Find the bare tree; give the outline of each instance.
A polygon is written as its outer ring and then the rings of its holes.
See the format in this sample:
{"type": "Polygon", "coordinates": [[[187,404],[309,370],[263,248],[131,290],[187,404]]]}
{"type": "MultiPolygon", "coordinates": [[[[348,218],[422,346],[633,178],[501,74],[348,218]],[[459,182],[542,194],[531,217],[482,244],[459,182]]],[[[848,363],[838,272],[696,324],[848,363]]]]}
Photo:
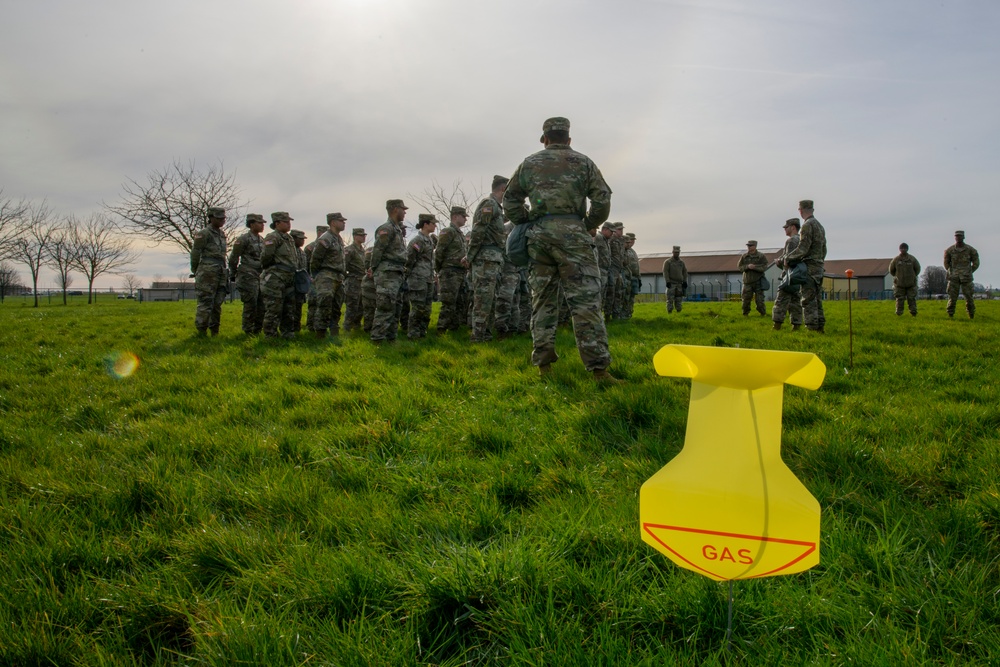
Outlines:
{"type": "Polygon", "coordinates": [[[45,264],[56,272],[57,282],[62,291],[63,305],[67,305],[67,291],[73,280],[70,274],[74,267],[78,252],[75,243],[75,237],[73,229],[74,219],[69,217],[62,226],[54,227],[53,231],[45,249],[45,264]]]}
{"type": "Polygon", "coordinates": [[[164,281],[164,277],[162,274],[158,273],[153,275],[152,280],[152,282],[155,286],[156,283],[162,282],[164,281]]]}
{"type": "Polygon", "coordinates": [[[120,231],[108,217],[100,213],[93,213],[84,221],[73,219],[71,225],[74,230],[74,244],[77,250],[74,267],[84,274],[88,282],[88,305],[94,302],[93,284],[96,278],[107,273],[118,273],[138,260],[138,255],[131,247],[130,241],[120,231]]]}
{"type": "Polygon", "coordinates": [[[0,188],[0,258],[9,257],[12,249],[12,244],[16,226],[14,222],[22,219],[27,211],[28,206],[25,200],[14,201],[4,195],[3,190],[0,188]]]}
{"type": "Polygon", "coordinates": [[[56,228],[52,220],[52,214],[46,201],[28,204],[17,224],[17,229],[12,235],[12,239],[10,247],[10,255],[13,260],[28,267],[31,276],[32,288],[34,295],[34,307],[38,307],[38,294],[37,289],[38,277],[42,267],[46,264],[48,250],[47,246],[56,228]]]}
{"type": "Polygon", "coordinates": [[[22,291],[24,287],[18,274],[12,265],[4,261],[0,263],[0,303],[3,303],[4,299],[7,295],[22,291]]]}
{"type": "Polygon", "coordinates": [[[200,172],[193,161],[186,165],[176,161],[165,169],[150,172],[144,184],[129,178],[122,186],[123,193],[119,202],[114,204],[104,204],[106,211],[118,219],[126,231],[150,240],[156,245],[163,243],[174,246],[181,251],[190,253],[194,233],[206,226],[206,211],[209,206],[218,206],[227,209],[227,218],[224,230],[227,234],[236,230],[243,211],[249,205],[241,200],[241,191],[235,180],[235,173],[227,174],[221,162],[200,172]]]}
{"type": "Polygon", "coordinates": [[[133,296],[136,290],[141,287],[141,282],[137,276],[133,273],[122,273],[123,289],[128,292],[128,296],[133,296]]]}
{"type": "Polygon", "coordinates": [[[456,179],[449,189],[443,186],[434,179],[432,185],[419,194],[407,193],[408,197],[412,199],[429,213],[435,214],[441,224],[446,225],[450,220],[452,206],[460,206],[465,208],[471,215],[480,201],[488,195],[489,191],[481,185],[476,187],[463,183],[462,179],[456,179]]]}
{"type": "Polygon", "coordinates": [[[928,296],[947,293],[947,273],[943,266],[926,266],[920,277],[920,289],[928,296]]]}

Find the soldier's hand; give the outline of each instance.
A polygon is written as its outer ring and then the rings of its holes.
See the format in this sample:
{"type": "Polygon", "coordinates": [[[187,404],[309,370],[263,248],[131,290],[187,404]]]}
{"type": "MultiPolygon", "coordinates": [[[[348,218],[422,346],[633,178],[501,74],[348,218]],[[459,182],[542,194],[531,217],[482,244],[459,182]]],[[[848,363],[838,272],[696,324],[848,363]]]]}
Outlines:
{"type": "Polygon", "coordinates": [[[668,289],[672,287],[672,284],[668,282],[667,284],[666,282],[666,286],[668,289]]]}
{"type": "Polygon", "coordinates": [[[682,288],[685,289],[689,288],[688,287],[688,283],[687,282],[683,282],[682,284],[682,288]]]}
{"type": "Polygon", "coordinates": [[[188,277],[191,278],[195,278],[195,273],[191,272],[188,277]]]}
{"type": "Polygon", "coordinates": [[[461,259],[461,263],[464,268],[468,268],[469,266],[469,262],[466,256],[461,259]]]}

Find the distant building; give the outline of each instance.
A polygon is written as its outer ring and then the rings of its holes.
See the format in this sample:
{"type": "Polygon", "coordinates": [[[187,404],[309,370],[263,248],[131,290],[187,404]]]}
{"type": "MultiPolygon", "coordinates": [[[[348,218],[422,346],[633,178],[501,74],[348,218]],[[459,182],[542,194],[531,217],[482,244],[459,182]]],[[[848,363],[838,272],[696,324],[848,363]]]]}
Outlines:
{"type": "Polygon", "coordinates": [[[160,301],[175,301],[192,299],[196,299],[195,287],[193,279],[189,281],[158,281],[152,282],[150,287],[137,289],[138,295],[139,302],[160,301]]]}
{"type": "Polygon", "coordinates": [[[873,299],[891,298],[892,277],[889,273],[891,258],[883,259],[827,260],[825,266],[824,290],[830,299],[846,299],[848,289],[847,270],[851,269],[854,273],[849,285],[854,298],[873,299]]]}

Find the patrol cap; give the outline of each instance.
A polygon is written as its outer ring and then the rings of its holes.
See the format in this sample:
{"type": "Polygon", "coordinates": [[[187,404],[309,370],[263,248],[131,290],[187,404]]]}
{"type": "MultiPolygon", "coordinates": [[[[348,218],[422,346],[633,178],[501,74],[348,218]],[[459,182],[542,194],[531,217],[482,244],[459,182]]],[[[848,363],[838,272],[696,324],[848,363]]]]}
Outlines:
{"type": "Polygon", "coordinates": [[[814,204],[813,200],[804,199],[799,201],[799,208],[803,209],[814,210],[814,204]]]}
{"type": "Polygon", "coordinates": [[[602,224],[602,229],[609,229],[613,230],[615,229],[615,225],[613,222],[607,221],[602,224]]]}
{"type": "Polygon", "coordinates": [[[289,232],[292,237],[299,238],[306,238],[306,235],[304,231],[295,229],[297,230],[292,230],[289,232]]]}
{"type": "Polygon", "coordinates": [[[904,242],[900,244],[899,249],[902,250],[908,250],[908,244],[904,242]]]}
{"type": "Polygon", "coordinates": [[[262,215],[258,214],[250,213],[252,214],[247,214],[246,219],[245,225],[249,228],[252,223],[260,223],[262,224],[266,221],[262,215]]]}
{"type": "Polygon", "coordinates": [[[624,223],[622,222],[615,222],[614,225],[616,230],[623,230],[624,228],[624,223]]]}
{"type": "Polygon", "coordinates": [[[328,224],[332,221],[337,220],[344,221],[348,220],[339,212],[329,213],[325,216],[328,224]]]}
{"type": "Polygon", "coordinates": [[[955,233],[955,237],[960,236],[964,238],[965,235],[964,231],[960,230],[956,230],[955,233]]]}
{"type": "Polygon", "coordinates": [[[432,223],[437,223],[436,217],[432,214],[422,213],[424,214],[419,214],[418,219],[416,226],[417,230],[421,228],[427,224],[432,223]]]}
{"type": "Polygon", "coordinates": [[[505,185],[509,182],[509,178],[505,177],[501,175],[494,175],[493,178],[491,188],[494,190],[501,186],[505,185]]]}
{"type": "Polygon", "coordinates": [[[559,130],[568,132],[570,129],[570,121],[564,117],[551,117],[544,121],[543,126],[543,134],[554,130],[559,131],[559,130]]]}
{"type": "Polygon", "coordinates": [[[626,233],[625,236],[633,240],[635,239],[635,234],[630,232],[628,233],[626,233]]]}
{"type": "Polygon", "coordinates": [[[468,214],[465,208],[460,206],[451,206],[451,214],[452,216],[456,215],[460,215],[468,217],[468,214]]]}
{"type": "Polygon", "coordinates": [[[757,246],[757,241],[755,240],[748,240],[746,244],[748,247],[751,246],[757,246]]]}
{"type": "Polygon", "coordinates": [[[364,228],[353,228],[352,232],[352,236],[366,236],[366,232],[364,228]]]}
{"type": "Polygon", "coordinates": [[[386,201],[386,208],[388,212],[395,208],[399,208],[408,209],[408,208],[404,203],[402,199],[390,199],[386,201]]]}
{"type": "Polygon", "coordinates": [[[782,228],[786,228],[790,226],[794,226],[799,229],[801,224],[798,218],[787,219],[782,228]]]}
{"type": "Polygon", "coordinates": [[[676,245],[674,246],[673,247],[673,252],[680,252],[681,248],[681,247],[676,245]]]}
{"type": "Polygon", "coordinates": [[[293,220],[290,216],[288,212],[278,211],[280,212],[272,212],[271,217],[272,221],[270,225],[269,225],[271,229],[275,229],[277,222],[289,222],[293,220]]]}
{"type": "Polygon", "coordinates": [[[220,218],[224,219],[226,216],[225,208],[212,206],[207,208],[207,218],[220,218]]]}

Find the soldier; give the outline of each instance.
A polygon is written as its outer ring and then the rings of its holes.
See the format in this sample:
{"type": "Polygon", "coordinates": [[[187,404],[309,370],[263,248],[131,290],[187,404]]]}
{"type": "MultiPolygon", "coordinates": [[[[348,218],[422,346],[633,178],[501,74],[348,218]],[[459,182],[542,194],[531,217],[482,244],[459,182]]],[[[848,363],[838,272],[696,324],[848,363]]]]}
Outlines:
{"type": "Polygon", "coordinates": [[[672,249],[672,256],[663,262],[663,276],[666,287],[665,293],[667,302],[666,306],[668,314],[675,310],[680,314],[684,297],[688,284],[688,274],[685,263],[680,258],[680,246],[675,245],[672,249]]]}
{"type": "Polygon", "coordinates": [[[641,290],[641,271],[638,256],[634,250],[634,246],[636,238],[634,233],[628,233],[626,236],[626,264],[628,280],[626,288],[627,296],[625,312],[626,319],[631,319],[633,315],[634,311],[635,298],[641,290]]]}
{"type": "MultiPolygon", "coordinates": [[[[302,294],[296,291],[294,302],[290,315],[291,319],[291,331],[296,334],[301,330],[302,310],[303,305],[307,302],[307,298],[314,293],[313,287],[310,280],[310,290],[309,294],[302,294]]],[[[309,261],[304,249],[306,236],[303,230],[291,230],[290,235],[295,242],[295,246],[297,258],[296,271],[308,271],[309,261]]]]}
{"type": "Polygon", "coordinates": [[[294,338],[291,317],[296,301],[294,278],[299,260],[295,242],[289,233],[292,220],[287,212],[273,212],[270,227],[273,231],[264,238],[261,260],[263,270],[261,288],[264,300],[265,314],[262,328],[266,338],[278,338],[280,327],[281,335],[286,338],[294,338]]]}
{"type": "Polygon", "coordinates": [[[786,256],[784,261],[786,268],[794,268],[800,261],[806,264],[809,277],[807,283],[800,288],[803,316],[807,329],[819,333],[825,333],[825,318],[822,301],[822,285],[827,248],[825,230],[814,216],[814,204],[812,200],[800,200],[799,211],[804,220],[799,233],[799,245],[786,256]]]}
{"type": "Polygon", "coordinates": [[[438,286],[441,304],[436,330],[439,334],[452,330],[456,330],[464,323],[464,314],[458,310],[461,293],[469,264],[467,258],[467,249],[461,228],[465,225],[468,215],[464,207],[454,206],[451,210],[451,225],[439,233],[434,258],[434,267],[438,277],[438,286]]]}
{"type": "Polygon", "coordinates": [[[558,359],[555,346],[560,285],[570,305],[578,350],[585,367],[599,382],[619,382],[606,371],[611,363],[606,329],[600,314],[600,274],[589,231],[606,220],[610,211],[611,191],[598,168],[588,157],[570,148],[569,123],[566,118],[556,117],[544,121],[541,141],[546,148],[526,158],[518,167],[509,182],[503,201],[505,213],[515,225],[531,222],[533,226],[528,233],[527,249],[531,260],[529,275],[533,296],[531,325],[533,342],[532,363],[538,367],[542,378],[551,373],[551,364],[558,359]],[[525,207],[525,197],[530,203],[530,209],[525,207]]]}
{"type": "MultiPolygon", "coordinates": [[[[800,287],[796,285],[783,289],[779,289],[772,309],[773,330],[780,330],[785,318],[785,314],[789,311],[792,324],[792,331],[799,331],[802,321],[802,308],[800,300],[800,287]]],[[[800,222],[798,218],[787,219],[783,226],[786,239],[782,255],[776,260],[776,265],[783,270],[782,277],[786,274],[789,269],[787,265],[787,256],[799,245],[799,236],[800,222]]]]}
{"type": "Polygon", "coordinates": [[[597,258],[599,268],[601,272],[601,282],[602,286],[601,295],[601,307],[606,319],[608,315],[607,302],[608,304],[608,285],[611,262],[611,254],[609,240],[613,235],[614,232],[612,223],[606,222],[601,227],[599,233],[595,234],[594,239],[595,251],[597,258]]]}
{"type": "Polygon", "coordinates": [[[320,339],[326,338],[328,328],[331,335],[338,335],[341,306],[342,288],[346,273],[344,247],[340,233],[344,230],[346,219],[340,212],[328,213],[326,217],[329,229],[317,239],[310,261],[309,268],[316,289],[317,312],[313,326],[314,335],[320,339]]]}
{"type": "Polygon", "coordinates": [[[370,334],[374,323],[377,295],[374,281],[371,270],[371,261],[372,249],[368,248],[365,252],[365,275],[362,281],[362,299],[363,321],[363,332],[370,334]]]}
{"type": "Polygon", "coordinates": [[[344,331],[349,332],[360,327],[363,318],[362,297],[362,283],[365,273],[365,252],[364,245],[366,238],[366,231],[362,228],[354,228],[352,232],[352,242],[344,251],[346,276],[344,282],[345,302],[344,331]]]}
{"type": "Polygon", "coordinates": [[[612,233],[609,239],[609,272],[605,303],[605,322],[617,319],[620,309],[621,273],[623,269],[624,251],[624,245],[621,240],[623,227],[619,227],[619,223],[613,222],[611,226],[612,233]]]}
{"type": "Polygon", "coordinates": [[[904,300],[908,306],[911,316],[917,316],[917,279],[921,269],[920,265],[917,259],[908,253],[908,246],[905,242],[900,244],[899,249],[900,253],[890,262],[889,271],[893,278],[893,290],[896,303],[896,316],[902,316],[904,307],[904,300]]]}
{"type": "Polygon", "coordinates": [[[623,231],[624,227],[623,222],[615,222],[616,231],[611,248],[613,257],[617,256],[618,269],[614,277],[615,283],[615,307],[613,315],[615,319],[626,319],[627,299],[628,290],[626,285],[628,268],[627,263],[627,258],[626,238],[623,231]]]}
{"type": "Polygon", "coordinates": [[[229,255],[229,265],[230,277],[235,276],[235,282],[243,305],[242,314],[242,331],[248,335],[257,335],[262,330],[264,311],[260,283],[261,265],[260,260],[263,249],[263,240],[261,235],[266,223],[262,215],[250,213],[246,217],[246,227],[249,229],[236,240],[229,255]]]}
{"type": "Polygon", "coordinates": [[[498,283],[502,269],[505,240],[502,200],[508,179],[499,175],[494,175],[491,187],[491,195],[478,204],[474,214],[467,256],[471,269],[471,276],[473,299],[471,342],[485,342],[493,339],[491,327],[498,283]]]}
{"type": "Polygon", "coordinates": [[[955,244],[946,250],[944,256],[944,267],[947,271],[948,283],[947,287],[949,297],[947,307],[948,317],[953,317],[960,289],[966,301],[966,308],[970,319],[974,318],[975,311],[973,274],[980,266],[979,254],[973,247],[964,243],[965,234],[963,230],[955,231],[955,244]]]}
{"type": "Polygon", "coordinates": [[[749,314],[751,301],[755,301],[756,309],[761,316],[767,316],[764,299],[764,291],[761,286],[761,281],[769,264],[765,255],[757,250],[757,244],[756,240],[749,240],[747,244],[748,251],[742,255],[738,262],[738,267],[742,272],[743,285],[742,290],[742,312],[745,317],[749,314]]]}
{"type": "Polygon", "coordinates": [[[494,323],[497,333],[497,340],[502,340],[516,333],[519,323],[520,310],[517,306],[518,290],[520,279],[519,267],[509,260],[506,255],[506,239],[514,225],[508,221],[503,225],[504,235],[504,241],[501,245],[503,261],[497,288],[494,312],[494,323]]]}
{"type": "Polygon", "coordinates": [[[194,277],[197,297],[197,306],[195,324],[198,336],[203,336],[210,330],[213,337],[219,334],[222,305],[228,290],[228,280],[226,262],[226,239],[222,229],[225,223],[225,208],[207,207],[207,226],[194,233],[190,259],[191,271],[194,277]]]}
{"type": "Polygon", "coordinates": [[[408,208],[401,199],[391,199],[386,202],[388,218],[376,231],[369,272],[374,280],[376,293],[376,300],[373,326],[371,332],[371,340],[376,344],[395,341],[397,334],[397,301],[402,284],[406,250],[404,239],[405,233],[403,222],[408,208]]]}
{"type": "Polygon", "coordinates": [[[434,245],[430,235],[436,231],[437,220],[432,214],[420,214],[416,227],[418,234],[408,243],[404,270],[408,287],[407,296],[410,304],[407,329],[407,339],[415,340],[426,336],[431,314],[434,278],[433,267],[434,245]]]}

